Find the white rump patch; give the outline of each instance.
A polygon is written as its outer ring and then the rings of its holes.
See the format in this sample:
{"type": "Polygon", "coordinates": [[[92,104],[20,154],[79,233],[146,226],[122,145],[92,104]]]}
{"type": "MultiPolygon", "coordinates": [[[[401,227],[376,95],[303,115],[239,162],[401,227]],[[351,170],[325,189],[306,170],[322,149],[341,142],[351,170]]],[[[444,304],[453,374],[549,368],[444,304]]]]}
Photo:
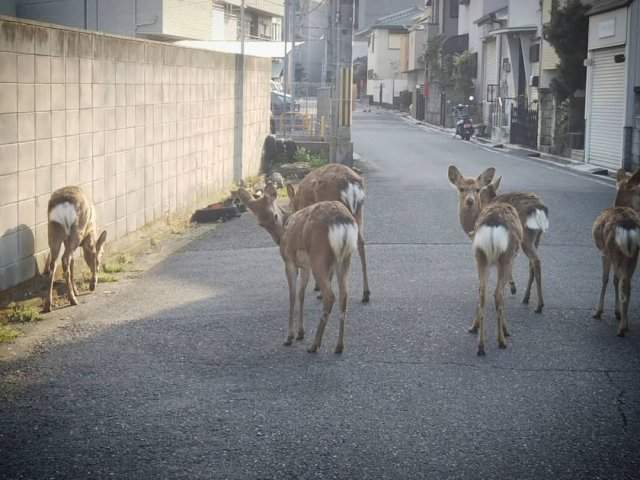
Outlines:
{"type": "Polygon", "coordinates": [[[348,207],[352,214],[355,214],[357,210],[362,203],[365,197],[364,189],[360,185],[353,183],[348,183],[346,189],[341,192],[341,197],[344,204],[348,207]]]}
{"type": "Polygon", "coordinates": [[[526,225],[528,229],[535,230],[540,230],[545,233],[549,227],[549,223],[548,218],[544,210],[540,209],[536,209],[535,212],[531,213],[527,218],[526,225]]]}
{"type": "Polygon", "coordinates": [[[622,252],[627,257],[633,257],[637,251],[640,245],[640,229],[627,229],[618,225],[615,231],[615,242],[622,252]]]}
{"type": "Polygon", "coordinates": [[[64,228],[66,235],[69,235],[71,228],[77,221],[77,213],[74,205],[68,202],[64,202],[55,206],[49,213],[49,221],[60,224],[64,228]]]}
{"type": "Polygon", "coordinates": [[[329,242],[337,262],[340,263],[347,257],[351,255],[357,248],[358,234],[358,227],[354,222],[349,224],[337,224],[329,226],[329,242]]]}
{"type": "Polygon", "coordinates": [[[503,226],[492,226],[482,225],[477,231],[474,236],[473,243],[473,251],[480,250],[484,252],[489,264],[494,264],[500,255],[508,250],[509,242],[509,235],[507,229],[503,226]]]}

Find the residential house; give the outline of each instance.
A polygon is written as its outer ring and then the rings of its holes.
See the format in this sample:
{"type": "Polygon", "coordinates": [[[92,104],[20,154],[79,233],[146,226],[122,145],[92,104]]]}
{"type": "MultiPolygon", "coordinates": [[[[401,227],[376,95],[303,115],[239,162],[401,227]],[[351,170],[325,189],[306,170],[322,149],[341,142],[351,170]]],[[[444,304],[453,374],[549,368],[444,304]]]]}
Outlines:
{"type": "MultiPolygon", "coordinates": [[[[99,31],[131,37],[142,37],[160,41],[193,40],[231,40],[235,41],[239,39],[239,11],[242,0],[206,1],[161,0],[112,1],[100,0],[15,0],[15,10],[16,16],[90,30],[99,31]]],[[[284,12],[284,0],[247,0],[245,13],[247,38],[265,40],[280,40],[282,19],[284,12]]]]}
{"type": "Polygon", "coordinates": [[[629,169],[640,167],[640,0],[604,0],[594,4],[589,13],[589,37],[587,65],[586,129],[585,152],[586,161],[594,165],[615,169],[622,167],[629,169]]]}
{"type": "Polygon", "coordinates": [[[372,97],[374,102],[382,104],[391,105],[398,102],[400,93],[408,89],[406,70],[402,68],[403,58],[403,47],[408,40],[409,32],[408,27],[423,10],[416,7],[412,7],[381,18],[365,32],[361,32],[359,36],[367,35],[368,41],[368,53],[367,94],[372,97]]]}

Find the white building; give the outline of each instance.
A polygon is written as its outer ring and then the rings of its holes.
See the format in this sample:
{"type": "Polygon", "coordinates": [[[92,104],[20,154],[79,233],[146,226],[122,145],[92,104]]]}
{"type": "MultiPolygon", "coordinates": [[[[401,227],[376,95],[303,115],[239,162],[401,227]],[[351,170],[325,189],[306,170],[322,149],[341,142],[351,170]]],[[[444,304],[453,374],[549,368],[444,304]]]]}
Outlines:
{"type": "Polygon", "coordinates": [[[585,114],[587,123],[585,146],[586,162],[616,170],[622,166],[628,169],[640,167],[640,0],[605,0],[595,4],[589,12],[589,52],[587,62],[587,97],[585,114]]]}

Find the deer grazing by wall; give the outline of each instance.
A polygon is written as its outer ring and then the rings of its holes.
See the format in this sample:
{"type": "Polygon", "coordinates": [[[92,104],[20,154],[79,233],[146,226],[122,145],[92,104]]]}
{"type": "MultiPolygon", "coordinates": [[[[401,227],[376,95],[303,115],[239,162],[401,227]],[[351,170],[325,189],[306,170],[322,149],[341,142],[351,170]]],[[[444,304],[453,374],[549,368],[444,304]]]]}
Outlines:
{"type": "Polygon", "coordinates": [[[362,303],[368,303],[370,298],[370,292],[368,280],[365,244],[363,236],[363,208],[365,196],[364,182],[363,178],[347,166],[339,164],[330,164],[311,172],[301,181],[297,188],[290,184],[287,185],[287,192],[294,212],[320,201],[340,201],[347,207],[356,220],[358,227],[358,250],[361,261],[363,278],[363,290],[362,303]]]}
{"type": "MultiPolygon", "coordinates": [[[[475,319],[469,331],[473,333],[479,333],[478,349],[477,354],[481,356],[485,355],[485,331],[484,326],[486,295],[486,289],[490,267],[495,265],[497,270],[497,278],[495,294],[495,305],[497,317],[498,339],[499,348],[506,348],[506,337],[509,335],[504,310],[504,289],[511,278],[513,261],[517,253],[523,237],[523,228],[517,211],[512,205],[502,202],[492,202],[479,213],[472,235],[472,247],[477,266],[479,281],[479,300],[475,319]]],[[[481,196],[486,191],[491,189],[496,190],[500,180],[495,183],[484,187],[481,196]]]]}
{"type": "Polygon", "coordinates": [[[97,285],[98,273],[108,232],[104,231],[96,238],[95,209],[80,187],[70,186],[56,190],[52,195],[48,204],[48,240],[50,253],[45,270],[49,275],[49,285],[48,294],[44,303],[44,311],[48,312],[52,309],[53,297],[53,285],[57,261],[63,243],[65,248],[62,257],[62,263],[70,305],[77,305],[77,299],[78,293],[74,276],[74,261],[73,254],[80,245],[83,250],[83,256],[91,272],[90,290],[94,291],[97,285]]]}
{"type": "MultiPolygon", "coordinates": [[[[498,195],[496,189],[485,190],[485,205],[489,203],[506,203],[513,206],[516,210],[522,226],[523,234],[521,246],[523,251],[529,260],[529,279],[522,303],[529,304],[532,286],[535,279],[538,301],[535,313],[541,313],[544,305],[542,289],[542,280],[541,263],[537,252],[542,235],[549,228],[548,215],[548,209],[536,194],[524,192],[516,192],[498,195]]],[[[448,170],[449,181],[457,190],[459,194],[459,217],[462,228],[471,238],[476,227],[476,222],[482,209],[480,194],[482,188],[488,186],[495,175],[495,168],[489,168],[476,178],[463,176],[455,166],[450,166],[448,170]]],[[[511,277],[509,281],[512,295],[516,293],[515,283],[511,277]]]]}
{"type": "Polygon", "coordinates": [[[617,172],[617,192],[613,208],[605,209],[598,217],[594,223],[592,231],[595,244],[602,254],[602,263],[603,267],[601,291],[599,301],[593,317],[601,320],[604,307],[604,299],[611,269],[613,266],[615,294],[615,315],[619,322],[617,335],[623,338],[629,329],[628,316],[628,310],[630,298],[631,282],[637,263],[640,246],[640,178],[640,169],[630,176],[622,169],[617,172]]]}
{"type": "Polygon", "coordinates": [[[308,351],[315,354],[321,344],[323,334],[335,300],[335,296],[331,287],[331,277],[335,270],[337,276],[339,293],[340,321],[339,335],[335,353],[342,353],[344,348],[344,335],[348,297],[348,278],[352,253],[357,249],[358,233],[358,225],[348,209],[341,202],[331,201],[322,201],[301,209],[290,215],[277,205],[277,191],[272,184],[268,184],[261,198],[256,199],[247,191],[241,188],[235,193],[256,217],[259,225],[265,229],[279,246],[281,256],[284,262],[289,288],[289,311],[288,334],[284,343],[287,347],[292,344],[294,337],[294,317],[296,298],[296,285],[299,272],[301,280],[298,296],[299,317],[296,339],[301,341],[304,337],[304,324],[303,320],[305,292],[310,275],[313,274],[322,294],[323,312],[314,340],[308,351]]]}

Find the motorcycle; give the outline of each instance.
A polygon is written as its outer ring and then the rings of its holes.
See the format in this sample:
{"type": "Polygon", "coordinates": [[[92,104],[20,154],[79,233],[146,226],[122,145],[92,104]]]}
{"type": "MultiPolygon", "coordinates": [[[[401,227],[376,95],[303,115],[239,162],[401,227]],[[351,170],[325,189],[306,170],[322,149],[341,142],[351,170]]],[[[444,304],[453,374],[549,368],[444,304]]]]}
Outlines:
{"type": "MultiPolygon", "coordinates": [[[[470,139],[474,133],[474,129],[473,124],[469,110],[469,105],[458,104],[458,105],[454,107],[454,117],[456,120],[456,125],[455,136],[460,136],[464,140],[470,140],[470,139]]],[[[473,100],[473,97],[470,97],[470,100],[473,100]]]]}

